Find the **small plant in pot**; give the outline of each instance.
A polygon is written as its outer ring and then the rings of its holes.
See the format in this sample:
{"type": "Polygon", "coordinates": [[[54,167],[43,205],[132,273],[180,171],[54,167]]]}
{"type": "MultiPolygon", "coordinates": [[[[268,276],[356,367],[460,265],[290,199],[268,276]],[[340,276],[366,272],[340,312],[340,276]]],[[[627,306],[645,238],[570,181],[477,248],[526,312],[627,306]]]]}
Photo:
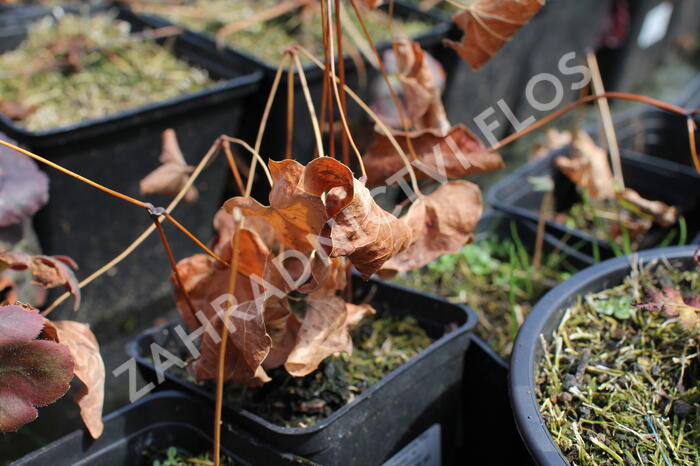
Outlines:
{"type": "Polygon", "coordinates": [[[677,247],[650,251],[604,262],[577,275],[551,292],[536,306],[518,336],[511,366],[511,396],[519,429],[534,458],[541,464],[591,464],[624,463],[697,464],[698,459],[696,418],[699,411],[697,343],[700,283],[700,268],[695,247],[677,247]]]}

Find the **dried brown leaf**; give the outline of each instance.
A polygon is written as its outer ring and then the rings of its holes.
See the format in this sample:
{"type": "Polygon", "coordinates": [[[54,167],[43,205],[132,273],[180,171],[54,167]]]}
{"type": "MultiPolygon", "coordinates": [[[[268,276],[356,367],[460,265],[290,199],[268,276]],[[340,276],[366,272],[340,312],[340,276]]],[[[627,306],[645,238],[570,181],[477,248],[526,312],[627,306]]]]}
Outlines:
{"type": "Polygon", "coordinates": [[[544,4],[546,0],[477,0],[474,4],[454,15],[453,20],[459,28],[465,31],[460,43],[449,40],[444,40],[445,45],[455,50],[475,70],[480,68],[494,56],[506,42],[510,41],[517,31],[524,25],[528,23],[544,4]]]}
{"type": "Polygon", "coordinates": [[[692,297],[684,298],[680,291],[674,288],[667,287],[659,291],[650,289],[645,292],[651,301],[636,305],[641,309],[659,312],[663,312],[670,317],[678,317],[679,322],[683,328],[689,329],[696,325],[700,320],[698,316],[700,309],[697,305],[698,301],[698,297],[692,297]]]}
{"type": "Polygon", "coordinates": [[[409,211],[399,219],[407,224],[412,232],[413,241],[405,251],[395,256],[385,264],[379,274],[383,277],[389,277],[398,272],[404,272],[418,269],[444,254],[453,253],[472,240],[474,231],[483,210],[481,195],[478,185],[460,180],[446,183],[429,195],[421,197],[418,201],[413,203],[409,211]]]}
{"type": "Polygon", "coordinates": [[[68,346],[75,363],[74,375],[82,382],[82,387],[75,395],[74,399],[80,408],[81,416],[91,436],[95,439],[101,436],[103,431],[102,414],[104,399],[105,367],[100,352],[98,342],[88,325],[73,321],[59,321],[53,322],[45,320],[44,334],[53,340],[68,346]]]}
{"type": "Polygon", "coordinates": [[[591,197],[597,199],[608,199],[615,196],[615,181],[608,160],[608,155],[605,150],[595,145],[593,140],[586,132],[580,131],[577,136],[572,149],[571,157],[557,157],[554,162],[555,166],[575,184],[581,188],[587,190],[591,197]]]}
{"type": "Polygon", "coordinates": [[[431,129],[443,134],[450,130],[451,126],[447,118],[446,112],[442,102],[441,92],[436,83],[426,59],[427,53],[423,51],[418,43],[410,40],[393,41],[393,50],[396,58],[398,78],[402,85],[404,103],[406,108],[407,117],[410,121],[413,130],[431,129]]]}
{"type": "Polygon", "coordinates": [[[298,332],[295,347],[289,355],[285,364],[285,368],[292,376],[299,377],[307,375],[317,369],[319,364],[326,358],[336,353],[352,353],[352,341],[348,330],[366,315],[373,314],[374,309],[367,305],[357,306],[348,304],[339,297],[321,292],[309,295],[306,299],[306,313],[298,332]]]}
{"type": "MultiPolygon", "coordinates": [[[[461,178],[470,175],[492,171],[502,168],[504,164],[500,154],[493,152],[488,152],[482,142],[470,131],[461,124],[452,128],[445,134],[430,129],[408,133],[418,160],[412,163],[418,179],[461,178]]],[[[403,169],[404,163],[387,137],[382,133],[376,132],[374,142],[362,158],[368,175],[367,186],[375,186],[385,184],[387,179],[403,169]]],[[[409,153],[405,138],[405,133],[395,130],[394,137],[405,153],[409,153]]]]}
{"type": "Polygon", "coordinates": [[[80,287],[73,271],[77,266],[73,260],[65,256],[48,256],[40,255],[32,256],[22,253],[14,253],[6,251],[0,251],[0,272],[8,268],[15,270],[29,270],[34,278],[33,284],[46,289],[50,289],[59,286],[65,286],[74,297],[74,310],[78,309],[81,300],[80,287]]]}
{"type": "MultiPolygon", "coordinates": [[[[159,160],[162,164],[140,181],[140,191],[142,195],[158,194],[170,197],[175,197],[186,184],[190,174],[195,168],[188,165],[180,148],[177,139],[175,131],[171,129],[167,129],[162,134],[162,151],[159,160]]],[[[194,202],[200,197],[197,190],[193,185],[187,192],[184,198],[185,202],[194,202]]]]}
{"type": "Polygon", "coordinates": [[[648,200],[639,195],[639,193],[630,188],[626,188],[624,192],[618,194],[618,198],[625,202],[630,204],[643,213],[652,217],[654,222],[663,227],[669,227],[676,223],[678,219],[678,209],[674,206],[670,206],[660,201],[654,201],[648,200]]]}
{"type": "Polygon", "coordinates": [[[329,220],[321,232],[321,248],[330,257],[346,256],[365,279],[380,269],[386,261],[406,248],[411,240],[410,231],[406,225],[391,214],[382,209],[373,199],[369,190],[360,181],[355,179],[347,167],[334,159],[324,157],[313,160],[307,167],[304,178],[306,191],[320,195],[325,194],[325,209],[329,220]]]}

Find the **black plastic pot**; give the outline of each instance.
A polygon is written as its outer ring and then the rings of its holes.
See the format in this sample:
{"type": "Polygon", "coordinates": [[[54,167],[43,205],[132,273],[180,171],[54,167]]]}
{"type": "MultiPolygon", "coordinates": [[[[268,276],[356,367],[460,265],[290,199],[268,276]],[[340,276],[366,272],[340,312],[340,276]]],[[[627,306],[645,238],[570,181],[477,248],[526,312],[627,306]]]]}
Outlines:
{"type": "MultiPolygon", "coordinates": [[[[685,116],[657,109],[647,109],[624,117],[615,122],[615,129],[620,147],[634,152],[650,155],[664,160],[668,160],[687,167],[691,173],[697,173],[693,166],[687,126],[687,120],[685,116]]],[[[696,131],[695,135],[696,145],[700,145],[700,131],[696,131]]],[[[700,124],[700,114],[694,117],[696,124],[700,124]]],[[[697,94],[696,99],[700,97],[700,93],[697,94]]]]}
{"type": "MultiPolygon", "coordinates": [[[[258,88],[262,74],[243,61],[221,55],[214,48],[195,43],[185,37],[177,36],[168,40],[175,55],[208,71],[217,83],[203,90],[99,118],[45,131],[27,131],[0,114],[0,130],[34,152],[84,176],[126,194],[139,197],[139,180],[159,166],[162,130],[175,128],[182,149],[189,164],[195,165],[220,134],[236,134],[244,108],[243,99],[258,88]]],[[[96,190],[53,169],[46,168],[50,181],[50,203],[36,216],[36,226],[45,253],[71,256],[81,268],[80,275],[85,276],[110,260],[140,235],[152,222],[144,210],[96,190]]],[[[143,306],[168,295],[170,286],[167,282],[169,267],[158,238],[156,233],[133,254],[112,271],[111,279],[102,279],[85,289],[81,320],[95,323],[97,318],[105,318],[113,329],[116,324],[109,312],[143,306]]],[[[195,183],[201,197],[196,204],[179,206],[172,214],[200,238],[206,241],[212,234],[211,219],[221,204],[227,173],[224,160],[215,160],[195,183]]],[[[198,249],[191,240],[169,228],[169,237],[176,257],[192,254],[198,249]]],[[[118,10],[118,18],[130,23],[134,31],[144,30],[148,25],[130,11],[118,10]]],[[[157,206],[169,203],[170,199],[161,195],[143,199],[157,206]]]]}
{"type": "MultiPolygon", "coordinates": [[[[257,134],[263,111],[277,68],[277,63],[269,63],[247,53],[236,49],[234,45],[225,45],[224,50],[231,56],[257,67],[263,71],[265,78],[259,92],[246,101],[248,112],[242,124],[241,135],[253,142],[257,134]]],[[[277,160],[285,156],[287,124],[287,76],[285,72],[280,82],[278,94],[273,103],[261,148],[261,155],[277,160]]],[[[298,74],[295,78],[293,148],[294,159],[304,163],[312,159],[316,148],[312,123],[305,101],[298,74]]],[[[429,31],[415,38],[429,53],[435,54],[442,49],[441,41],[446,35],[450,27],[443,16],[421,11],[400,1],[394,1],[394,14],[396,18],[421,20],[434,25],[429,31]]],[[[381,79],[378,73],[366,61],[366,82],[362,82],[354,61],[347,54],[344,60],[347,84],[367,103],[372,103],[372,84],[375,79],[381,79]]],[[[361,109],[348,97],[347,117],[355,139],[362,146],[370,142],[373,135],[373,125],[361,109]]],[[[323,84],[323,71],[311,63],[303,67],[317,114],[320,110],[323,84]]],[[[208,46],[214,42],[209,34],[189,31],[188,37],[208,46]]],[[[389,41],[377,44],[380,53],[392,47],[389,41]]],[[[147,15],[154,24],[171,24],[155,16],[147,15]]],[[[327,140],[324,149],[328,152],[327,140]]],[[[453,61],[444,64],[450,67],[449,63],[457,63],[453,61]]]]}
{"type": "MultiPolygon", "coordinates": [[[[356,302],[371,294],[371,302],[380,313],[414,317],[435,341],[425,350],[362,393],[354,400],[318,423],[307,428],[286,428],[275,425],[246,410],[236,411],[228,410],[226,416],[228,420],[280,451],[293,453],[323,464],[364,465],[382,463],[419,435],[435,424],[439,424],[441,429],[443,459],[447,465],[455,459],[450,456],[461,440],[459,432],[461,387],[464,356],[477,317],[469,308],[395,285],[375,281],[363,282],[355,276],[353,286],[356,302]]],[[[147,358],[150,354],[150,345],[155,342],[162,345],[176,336],[170,330],[175,323],[145,332],[127,346],[127,353],[135,358],[145,379],[156,382],[155,368],[147,358]]],[[[214,399],[212,391],[165,372],[166,382],[161,387],[176,387],[210,400],[214,399]]]]}
{"type": "MultiPolygon", "coordinates": [[[[618,285],[630,271],[630,263],[636,255],[609,260],[587,269],[574,276],[548,293],[529,314],[518,335],[512,356],[509,375],[510,379],[510,398],[518,428],[530,453],[538,464],[551,466],[568,464],[553,440],[541,415],[534,387],[536,373],[539,362],[543,356],[541,337],[551,341],[552,335],[558,326],[566,309],[586,294],[593,293],[618,285]]],[[[647,261],[663,257],[667,258],[672,263],[687,267],[692,265],[695,247],[676,247],[646,251],[638,254],[639,259],[647,261]]]]}
{"type": "MultiPolygon", "coordinates": [[[[678,207],[680,213],[686,220],[689,241],[696,237],[700,229],[700,176],[675,163],[646,155],[623,150],[621,154],[623,172],[627,187],[634,189],[643,197],[652,200],[659,200],[678,207]]],[[[557,211],[566,211],[577,199],[575,186],[553,165],[554,157],[569,154],[570,148],[566,146],[541,159],[529,162],[495,184],[488,192],[487,197],[490,204],[497,209],[519,218],[533,222],[537,221],[540,207],[544,194],[540,192],[535,192],[527,181],[530,177],[551,176],[555,181],[555,202],[557,211]]],[[[546,230],[557,238],[568,237],[575,243],[580,240],[586,243],[580,250],[587,255],[595,258],[593,245],[597,244],[601,259],[614,256],[614,250],[611,245],[577,229],[572,229],[552,220],[546,220],[546,230]]],[[[650,233],[646,247],[654,247],[653,242],[662,240],[666,231],[657,230],[650,233]]]]}
{"type": "MultiPolygon", "coordinates": [[[[477,464],[529,464],[529,456],[517,431],[513,418],[508,397],[508,361],[495,352],[484,340],[474,335],[465,356],[464,372],[466,381],[462,388],[462,403],[464,422],[464,454],[477,464]],[[473,448],[478,444],[482,448],[473,448]]],[[[487,211],[482,216],[476,229],[476,241],[495,236],[502,239],[512,239],[512,227],[529,252],[534,250],[536,238],[536,225],[522,220],[512,218],[495,211],[487,211]]],[[[568,263],[578,268],[584,268],[592,263],[592,259],[580,253],[568,245],[562,243],[549,234],[545,234],[543,249],[545,253],[558,249],[569,256],[568,263]]]]}
{"type": "MultiPolygon", "coordinates": [[[[104,434],[94,441],[85,430],[76,431],[12,463],[13,466],[27,465],[36,466],[63,466],[82,464],[112,466],[152,465],[142,452],[162,453],[170,447],[176,447],[183,456],[212,452],[213,444],[211,433],[214,423],[214,414],[212,409],[200,400],[189,395],[173,391],[164,391],[144,398],[109,415],[104,418],[104,434]]],[[[237,465],[263,465],[303,464],[302,460],[282,456],[270,448],[261,444],[229,424],[223,424],[222,429],[222,454],[234,460],[237,465]]]]}

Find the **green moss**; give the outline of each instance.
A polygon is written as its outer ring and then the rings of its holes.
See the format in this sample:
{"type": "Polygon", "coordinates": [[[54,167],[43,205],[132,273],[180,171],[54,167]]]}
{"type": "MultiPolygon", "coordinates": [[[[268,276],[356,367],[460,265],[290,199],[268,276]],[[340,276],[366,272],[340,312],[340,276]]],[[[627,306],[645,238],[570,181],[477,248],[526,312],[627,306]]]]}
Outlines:
{"type": "MultiPolygon", "coordinates": [[[[225,41],[236,48],[242,50],[273,64],[277,64],[286,48],[298,43],[310,50],[317,57],[323,57],[323,37],[320,11],[311,11],[306,13],[295,11],[264,22],[260,22],[224,37],[225,41]]],[[[157,2],[141,1],[140,5],[143,10],[156,13],[176,23],[182,24],[192,29],[215,34],[224,26],[247,19],[278,4],[278,0],[258,0],[254,2],[243,0],[192,0],[182,2],[182,6],[168,9],[159,8],[157,2]]],[[[363,18],[371,35],[376,43],[399,37],[413,37],[428,30],[431,25],[424,22],[411,20],[405,21],[394,17],[392,31],[388,27],[388,16],[380,11],[363,11],[363,18]]],[[[347,12],[361,37],[362,31],[352,9],[348,7],[347,12]]],[[[345,50],[356,48],[350,36],[346,33],[344,37],[345,50]]]]}
{"type": "Polygon", "coordinates": [[[131,33],[129,23],[115,20],[112,14],[103,14],[92,17],[65,15],[56,25],[48,17],[34,25],[25,41],[16,49],[0,56],[0,102],[18,102],[26,109],[35,109],[17,123],[30,130],[44,130],[102,116],[195,91],[210,86],[213,82],[204,70],[193,67],[153,41],[140,40],[126,43],[131,33]],[[66,52],[72,48],[79,63],[66,52]]]}
{"type": "Polygon", "coordinates": [[[398,277],[396,281],[410,287],[443,296],[454,302],[466,304],[477,312],[479,319],[476,333],[502,356],[507,358],[510,354],[515,336],[523,320],[540,297],[563,280],[567,279],[573,270],[561,253],[555,252],[544,256],[541,266],[535,270],[529,253],[515,235],[514,239],[503,240],[492,237],[465,246],[457,253],[445,255],[433,262],[423,269],[398,277]]]}
{"type": "Polygon", "coordinates": [[[697,296],[700,292],[700,274],[696,271],[680,271],[662,264],[655,269],[650,266],[628,276],[620,286],[582,297],[577,304],[568,309],[551,342],[546,345],[545,355],[538,368],[536,387],[542,414],[556,443],[570,462],[585,465],[612,464],[670,464],[700,465],[700,376],[698,327],[686,330],[662,312],[640,309],[634,304],[650,302],[650,291],[671,286],[687,296],[697,296]]]}

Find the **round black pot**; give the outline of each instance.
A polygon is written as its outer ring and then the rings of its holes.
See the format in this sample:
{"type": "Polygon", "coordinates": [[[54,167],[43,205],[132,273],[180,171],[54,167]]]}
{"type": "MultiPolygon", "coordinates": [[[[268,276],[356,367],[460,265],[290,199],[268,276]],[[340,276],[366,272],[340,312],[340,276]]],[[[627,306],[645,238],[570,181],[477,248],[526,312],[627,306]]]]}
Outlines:
{"type": "Polygon", "coordinates": [[[545,295],[528,316],[518,335],[512,355],[509,375],[510,399],[518,429],[533,459],[540,465],[564,465],[568,464],[553,439],[540,413],[539,406],[534,387],[536,370],[543,354],[540,336],[551,341],[553,331],[557,328],[566,309],[575,303],[579,297],[592,292],[597,292],[618,285],[630,271],[632,260],[638,259],[646,261],[664,257],[674,264],[687,267],[693,263],[693,256],[698,246],[655,249],[641,253],[609,260],[580,272],[545,295]]]}

